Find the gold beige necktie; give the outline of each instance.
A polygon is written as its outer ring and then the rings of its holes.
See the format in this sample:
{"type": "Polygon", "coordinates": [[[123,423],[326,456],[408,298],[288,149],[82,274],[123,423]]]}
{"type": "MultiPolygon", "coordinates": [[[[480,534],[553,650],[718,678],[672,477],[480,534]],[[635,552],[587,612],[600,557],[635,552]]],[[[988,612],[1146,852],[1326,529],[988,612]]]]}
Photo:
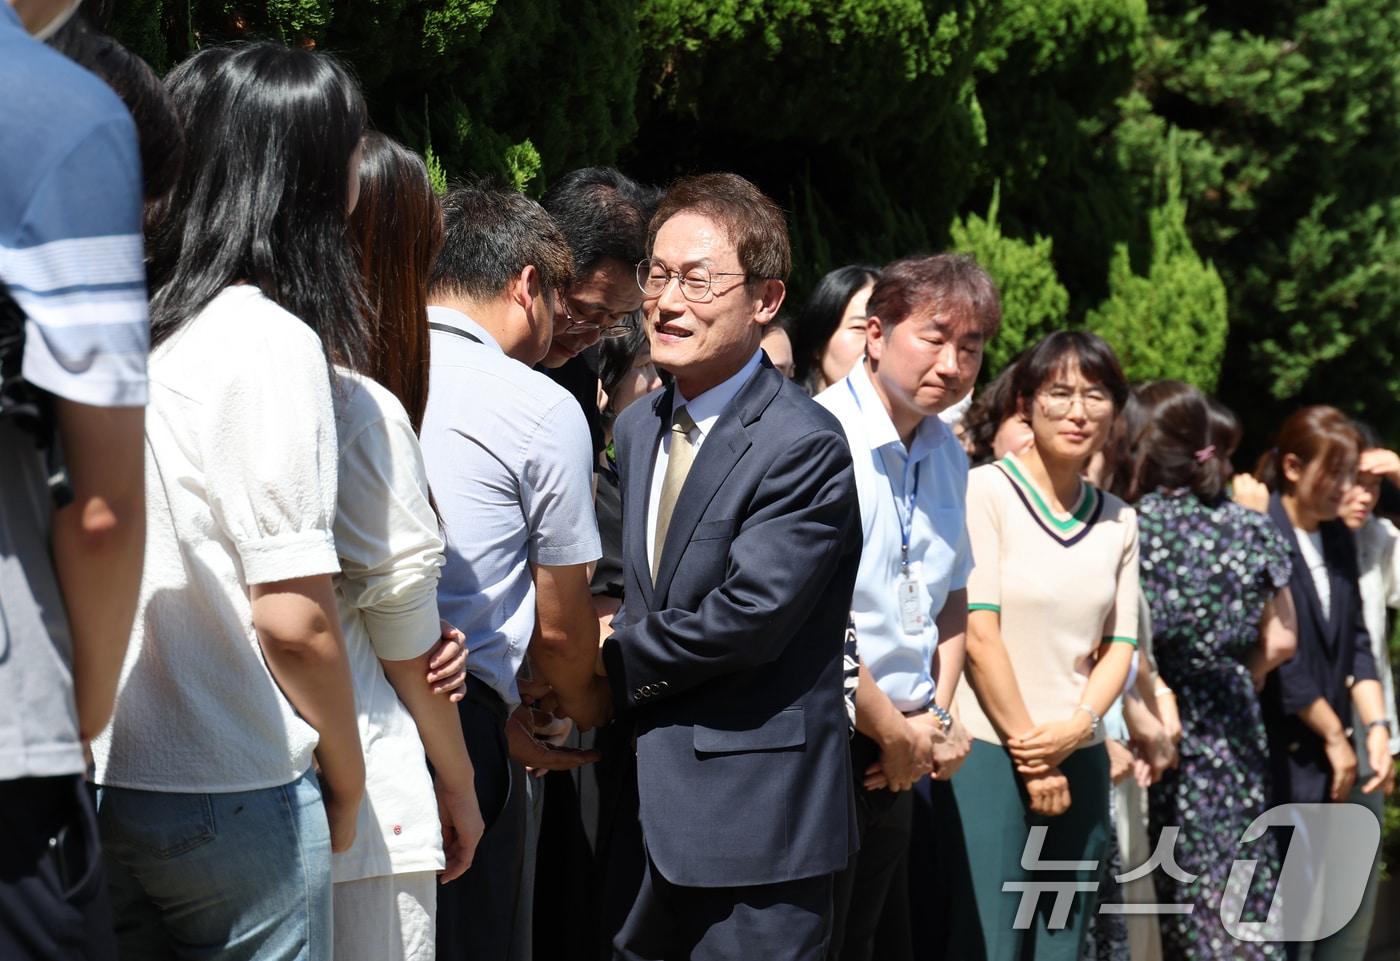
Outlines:
{"type": "Polygon", "coordinates": [[[673,414],[668,458],[655,523],[652,571],[654,582],[659,570],[664,545],[670,521],[677,501],[695,456],[696,446],[691,439],[698,429],[687,407],[681,406],[673,414]]]}

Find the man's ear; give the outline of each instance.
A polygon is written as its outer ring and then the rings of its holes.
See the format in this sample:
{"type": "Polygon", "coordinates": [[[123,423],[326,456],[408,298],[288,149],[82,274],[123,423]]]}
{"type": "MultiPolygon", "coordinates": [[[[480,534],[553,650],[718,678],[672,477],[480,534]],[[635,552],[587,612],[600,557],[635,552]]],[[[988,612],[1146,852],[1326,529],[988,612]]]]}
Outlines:
{"type": "Polygon", "coordinates": [[[886,342],[888,333],[882,320],[877,315],[871,315],[866,318],[866,342],[865,353],[872,363],[877,365],[882,358],[883,348],[886,342]]]}
{"type": "Polygon", "coordinates": [[[760,282],[756,294],[755,322],[761,325],[767,325],[775,318],[785,298],[786,288],[782,280],[768,279],[760,282]]]}
{"type": "Polygon", "coordinates": [[[526,312],[530,310],[531,302],[542,295],[539,271],[532,264],[527,264],[521,270],[518,275],[511,280],[507,287],[507,298],[526,312]]]}

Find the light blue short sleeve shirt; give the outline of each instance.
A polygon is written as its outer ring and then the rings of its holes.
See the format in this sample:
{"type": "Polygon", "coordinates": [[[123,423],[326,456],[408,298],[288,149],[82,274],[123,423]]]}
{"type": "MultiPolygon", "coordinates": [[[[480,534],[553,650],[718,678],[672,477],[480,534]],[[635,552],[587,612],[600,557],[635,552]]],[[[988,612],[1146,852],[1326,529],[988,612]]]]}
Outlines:
{"type": "Polygon", "coordinates": [[[465,634],[469,653],[467,670],[489,685],[510,706],[519,702],[515,681],[535,626],[535,591],[530,565],[563,566],[593,562],[602,555],[592,502],[592,450],[590,434],[576,399],[548,378],[506,355],[484,329],[460,312],[430,306],[430,321],[460,333],[432,330],[430,392],[420,437],[429,483],[445,527],[446,562],[438,592],[439,614],[465,634]]]}
{"type": "Polygon", "coordinates": [[[858,492],[864,541],[852,606],[860,656],[881,689],[902,712],[922,709],[934,698],[935,684],[932,674],[933,655],[939,639],[936,622],[950,592],[965,588],[973,564],[966,526],[967,457],[950,429],[935,416],[924,419],[907,451],[875,390],[863,360],[849,375],[817,396],[816,401],[840,419],[851,449],[858,492]],[[904,523],[909,527],[909,574],[921,587],[922,628],[917,634],[904,631],[896,592],[901,576],[904,523]],[[912,517],[906,514],[912,494],[912,517]]]}

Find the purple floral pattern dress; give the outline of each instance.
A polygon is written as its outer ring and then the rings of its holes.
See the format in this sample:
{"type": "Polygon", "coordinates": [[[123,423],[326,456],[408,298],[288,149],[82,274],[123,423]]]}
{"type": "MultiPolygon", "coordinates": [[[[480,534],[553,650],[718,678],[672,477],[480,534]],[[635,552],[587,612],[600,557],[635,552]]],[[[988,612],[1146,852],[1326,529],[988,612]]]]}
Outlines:
{"type": "Polygon", "coordinates": [[[1188,492],[1156,492],[1143,497],[1137,505],[1140,533],[1141,585],[1151,611],[1154,649],[1161,676],[1176,694],[1183,730],[1179,764],[1150,789],[1149,834],[1155,849],[1164,827],[1181,827],[1174,849],[1176,864],[1196,879],[1181,882],[1159,868],[1152,874],[1161,903],[1194,904],[1191,914],[1159,916],[1166,959],[1264,959],[1285,957],[1282,944],[1239,942],[1229,936],[1221,920],[1221,899],[1235,858],[1258,860],[1242,920],[1265,920],[1279,871],[1279,853],[1274,833],[1243,846],[1242,833],[1269,805],[1268,751],[1261,711],[1245,659],[1259,641],[1259,626],[1267,601],[1288,582],[1291,566],[1289,547],[1268,518],[1226,500],[1207,505],[1188,492]]]}

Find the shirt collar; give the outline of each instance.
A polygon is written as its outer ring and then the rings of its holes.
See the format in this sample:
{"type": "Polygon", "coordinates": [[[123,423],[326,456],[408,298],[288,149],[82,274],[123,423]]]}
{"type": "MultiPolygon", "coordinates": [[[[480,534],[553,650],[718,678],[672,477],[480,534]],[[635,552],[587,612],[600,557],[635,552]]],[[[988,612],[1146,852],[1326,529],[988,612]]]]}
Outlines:
{"type": "Polygon", "coordinates": [[[743,367],[728,379],[704,392],[692,400],[685,398],[677,387],[675,408],[686,406],[702,435],[707,435],[719,417],[734,399],[742,388],[760,367],[762,351],[757,349],[743,367]]]}
{"type": "Polygon", "coordinates": [[[467,315],[455,309],[441,306],[428,306],[427,311],[429,322],[443,325],[476,336],[483,345],[504,353],[500,345],[486,329],[467,315]]]}
{"type": "MultiPolygon", "coordinates": [[[[846,378],[847,392],[854,391],[861,421],[870,449],[876,450],[893,445],[901,455],[905,454],[902,441],[879,395],[874,388],[864,355],[846,378]]],[[[916,430],[908,456],[911,461],[922,460],[951,436],[947,428],[936,415],[924,418],[916,430]]]]}
{"type": "Polygon", "coordinates": [[[23,25],[17,13],[13,8],[8,0],[0,0],[0,21],[3,21],[6,26],[14,26],[28,34],[23,25]]]}

